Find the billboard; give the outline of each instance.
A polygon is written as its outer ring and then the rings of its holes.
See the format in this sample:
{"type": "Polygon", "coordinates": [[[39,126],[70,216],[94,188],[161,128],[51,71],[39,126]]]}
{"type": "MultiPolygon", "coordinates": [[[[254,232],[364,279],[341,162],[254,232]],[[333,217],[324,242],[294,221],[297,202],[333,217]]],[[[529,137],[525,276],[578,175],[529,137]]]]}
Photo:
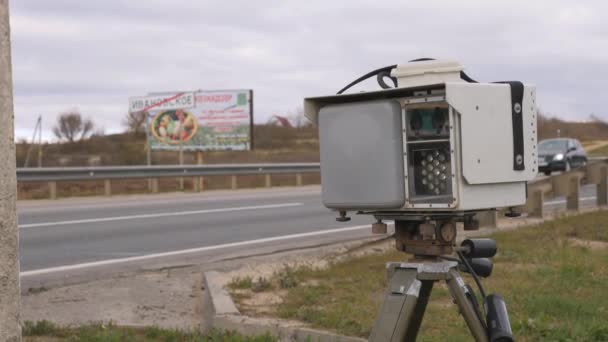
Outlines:
{"type": "MultiPolygon", "coordinates": [[[[181,108],[174,108],[153,107],[148,110],[148,142],[151,149],[156,150],[178,150],[182,149],[186,151],[223,150],[247,150],[251,149],[253,117],[253,90],[240,89],[234,90],[200,91],[193,92],[193,106],[181,108]]],[[[169,103],[171,98],[186,93],[176,93],[155,96],[166,98],[156,103],[169,103]]],[[[188,104],[187,99],[181,102],[188,104]]]]}

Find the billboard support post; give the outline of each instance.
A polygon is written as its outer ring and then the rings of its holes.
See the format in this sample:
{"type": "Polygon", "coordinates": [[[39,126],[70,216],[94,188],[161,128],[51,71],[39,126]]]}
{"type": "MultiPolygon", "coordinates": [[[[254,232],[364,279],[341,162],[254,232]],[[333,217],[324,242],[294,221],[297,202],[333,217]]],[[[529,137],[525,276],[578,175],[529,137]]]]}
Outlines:
{"type": "Polygon", "coordinates": [[[253,117],[254,113],[253,102],[253,90],[249,90],[249,102],[250,122],[250,149],[254,151],[254,121],[253,117]]]}
{"type": "MultiPolygon", "coordinates": [[[[195,191],[200,192],[204,191],[204,177],[198,177],[198,178],[194,180],[195,187],[195,191]]],[[[197,154],[197,164],[199,165],[203,165],[204,163],[204,156],[203,151],[198,151],[197,154]]]]}
{"type": "MultiPolygon", "coordinates": [[[[180,166],[184,165],[183,150],[181,145],[180,143],[179,158],[179,164],[180,166]]],[[[179,180],[179,185],[180,191],[183,191],[184,189],[184,177],[180,177],[179,180]]]]}
{"type": "MultiPolygon", "coordinates": [[[[149,116],[147,112],[145,112],[146,118],[145,128],[146,136],[146,142],[145,146],[146,150],[146,163],[147,167],[152,165],[151,156],[150,135],[150,127],[149,116]]],[[[150,192],[154,192],[154,188],[153,179],[149,178],[151,179],[148,179],[148,191],[150,192]]]]}
{"type": "MultiPolygon", "coordinates": [[[[181,138],[183,132],[183,128],[181,125],[178,132],[179,138],[180,136],[179,149],[179,164],[181,167],[184,163],[183,148],[183,141],[181,138]]],[[[184,177],[180,177],[179,180],[179,187],[180,191],[184,191],[184,177]]]]}

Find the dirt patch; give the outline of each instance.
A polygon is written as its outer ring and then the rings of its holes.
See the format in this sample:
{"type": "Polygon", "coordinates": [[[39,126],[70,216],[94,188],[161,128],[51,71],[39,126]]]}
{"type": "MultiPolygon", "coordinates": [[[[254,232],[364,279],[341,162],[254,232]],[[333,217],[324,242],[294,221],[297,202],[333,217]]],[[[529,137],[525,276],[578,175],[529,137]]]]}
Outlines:
{"type": "Polygon", "coordinates": [[[171,269],[155,272],[140,273],[127,277],[120,277],[87,283],[49,289],[45,291],[28,293],[22,297],[22,319],[26,321],[48,320],[59,325],[75,326],[93,322],[113,322],[119,325],[133,326],[148,325],[170,328],[197,329],[201,322],[200,297],[202,293],[202,276],[198,268],[189,268],[185,269],[171,269]]]}
{"type": "Polygon", "coordinates": [[[281,304],[283,302],[283,298],[287,295],[287,291],[281,290],[280,291],[252,293],[250,297],[244,299],[239,303],[241,303],[240,308],[243,313],[254,313],[262,316],[271,315],[275,313],[277,305],[281,304]]]}
{"type": "Polygon", "coordinates": [[[576,238],[569,238],[568,240],[572,245],[577,246],[588,248],[592,250],[607,250],[608,248],[608,242],[599,241],[587,240],[580,239],[576,238]]]}

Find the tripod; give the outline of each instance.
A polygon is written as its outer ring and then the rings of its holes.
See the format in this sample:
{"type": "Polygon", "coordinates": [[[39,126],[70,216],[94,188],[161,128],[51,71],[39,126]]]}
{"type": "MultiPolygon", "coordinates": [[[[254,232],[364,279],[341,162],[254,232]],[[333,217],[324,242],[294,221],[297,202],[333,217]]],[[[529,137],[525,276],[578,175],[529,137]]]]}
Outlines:
{"type": "MultiPolygon", "coordinates": [[[[395,220],[395,236],[398,250],[414,254],[413,262],[403,263],[388,263],[389,285],[369,340],[371,342],[408,342],[416,340],[434,283],[438,281],[445,281],[451,296],[458,307],[472,335],[477,342],[500,341],[513,341],[506,306],[502,298],[496,295],[486,296],[482,289],[487,325],[483,319],[476,297],[471,287],[465,284],[459,273],[460,263],[457,259],[443,260],[441,256],[453,252],[456,235],[456,228],[454,220],[442,218],[436,222],[424,221],[395,220]]],[[[478,270],[488,276],[491,272],[492,265],[488,258],[478,263],[474,258],[487,256],[492,257],[496,251],[495,243],[487,238],[478,240],[466,240],[460,249],[468,253],[470,262],[462,260],[467,265],[466,271],[475,275],[475,265],[479,266],[478,270]]],[[[379,222],[375,224],[374,230],[378,231],[382,224],[379,217],[379,222]]]]}

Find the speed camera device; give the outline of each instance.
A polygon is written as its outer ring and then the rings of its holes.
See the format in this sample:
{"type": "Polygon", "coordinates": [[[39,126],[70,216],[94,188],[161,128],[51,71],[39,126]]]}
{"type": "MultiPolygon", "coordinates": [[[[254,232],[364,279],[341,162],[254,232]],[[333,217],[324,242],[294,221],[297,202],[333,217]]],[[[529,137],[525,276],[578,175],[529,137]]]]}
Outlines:
{"type": "Polygon", "coordinates": [[[304,105],[306,116],[319,127],[322,191],[322,199],[325,206],[341,212],[354,211],[378,216],[405,213],[453,213],[524,205],[527,195],[526,183],[537,175],[537,149],[535,87],[515,81],[490,83],[479,83],[467,76],[459,63],[451,61],[424,60],[380,69],[367,75],[376,75],[383,90],[305,98],[304,105]],[[384,80],[392,80],[396,87],[389,88],[384,80]]]}
{"type": "Polygon", "coordinates": [[[348,220],[347,211],[373,215],[378,221],[371,226],[374,233],[386,233],[387,226],[382,219],[394,219],[396,249],[416,256],[409,262],[389,263],[389,287],[369,340],[374,342],[415,340],[433,284],[438,281],[445,281],[473,337],[479,342],[513,341],[506,305],[502,297],[494,294],[487,295],[478,277],[490,277],[493,268],[491,259],[497,252],[496,242],[490,239],[469,239],[456,246],[457,222],[464,222],[464,229],[477,229],[480,222],[473,217],[480,211],[524,205],[527,195],[526,183],[537,175],[537,151],[535,87],[516,81],[481,83],[470,78],[458,62],[421,59],[372,71],[351,83],[334,95],[305,98],[305,115],[319,127],[322,191],[322,199],[325,206],[339,212],[339,221],[348,220]],[[343,94],[346,89],[374,75],[383,90],[343,94]],[[464,283],[458,271],[467,272],[473,276],[483,300],[483,311],[473,289],[464,283]],[[458,258],[447,256],[455,252],[458,258]],[[393,88],[386,83],[392,80],[393,88]]]}

